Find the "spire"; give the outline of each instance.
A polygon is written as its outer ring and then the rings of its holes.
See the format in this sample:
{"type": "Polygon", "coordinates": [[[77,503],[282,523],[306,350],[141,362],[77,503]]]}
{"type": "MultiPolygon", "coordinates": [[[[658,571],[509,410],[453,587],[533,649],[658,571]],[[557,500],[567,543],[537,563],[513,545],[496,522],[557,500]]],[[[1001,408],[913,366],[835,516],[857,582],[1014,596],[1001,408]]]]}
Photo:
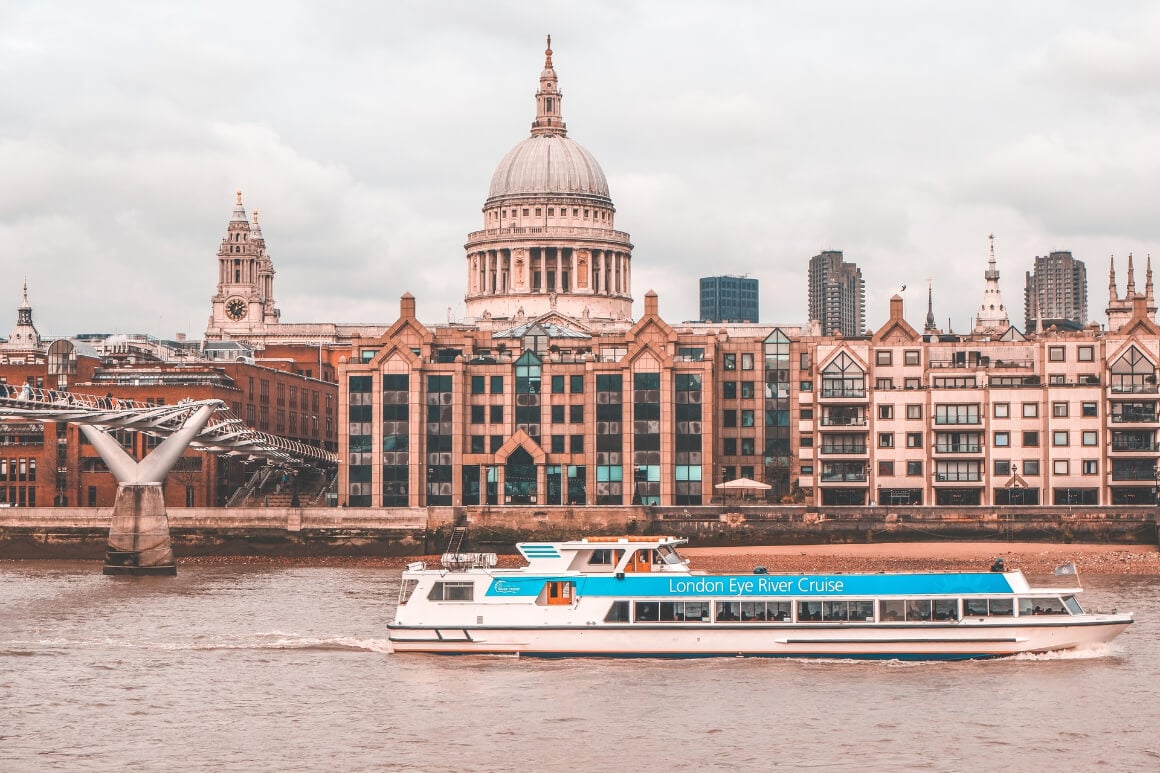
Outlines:
{"type": "Polygon", "coordinates": [[[231,218],[231,222],[247,222],[248,219],[243,204],[242,197],[242,193],[240,190],[236,192],[236,200],[234,209],[231,218]]]}
{"type": "Polygon", "coordinates": [[[259,223],[259,210],[254,210],[252,217],[252,225],[250,230],[251,238],[255,240],[262,240],[263,238],[259,223]]]}
{"type": "Polygon", "coordinates": [[[1114,254],[1110,258],[1109,281],[1108,293],[1110,302],[1118,300],[1118,293],[1116,285],[1116,280],[1114,264],[1114,254]]]}
{"type": "Polygon", "coordinates": [[[32,308],[28,299],[28,284],[26,278],[23,284],[22,302],[18,308],[17,323],[10,333],[6,343],[0,344],[0,348],[8,350],[39,350],[41,345],[40,336],[33,323],[32,308]]]}
{"type": "Polygon", "coordinates": [[[1148,254],[1146,260],[1146,278],[1145,295],[1150,305],[1152,304],[1154,296],[1154,291],[1152,273],[1150,262],[1150,254],[1148,254]]]}
{"type": "Polygon", "coordinates": [[[928,279],[928,308],[924,328],[924,332],[935,332],[936,328],[936,322],[933,312],[932,289],[931,283],[928,279]]]}
{"type": "Polygon", "coordinates": [[[1134,278],[1133,254],[1129,252],[1128,261],[1128,267],[1126,293],[1126,297],[1129,298],[1133,297],[1136,293],[1134,278]]]}
{"type": "Polygon", "coordinates": [[[1010,322],[1003,303],[998,282],[1000,276],[997,266],[994,249],[994,237],[992,233],[989,237],[990,243],[990,253],[987,270],[985,272],[985,288],[983,301],[976,319],[974,334],[1001,333],[1010,327],[1010,322]]]}
{"type": "Polygon", "coordinates": [[[531,130],[532,136],[566,136],[566,125],[563,120],[561,111],[563,95],[559,90],[557,78],[552,59],[551,38],[548,34],[545,55],[545,64],[540,76],[540,87],[536,94],[536,117],[531,130]]]}

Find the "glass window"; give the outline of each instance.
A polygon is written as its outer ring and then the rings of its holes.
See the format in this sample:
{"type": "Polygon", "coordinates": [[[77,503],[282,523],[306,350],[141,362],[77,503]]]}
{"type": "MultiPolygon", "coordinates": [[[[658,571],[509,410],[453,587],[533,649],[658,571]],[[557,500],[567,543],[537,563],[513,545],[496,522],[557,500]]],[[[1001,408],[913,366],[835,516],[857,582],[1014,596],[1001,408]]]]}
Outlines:
{"type": "Polygon", "coordinates": [[[733,381],[722,382],[722,395],[723,399],[737,399],[737,382],[733,381]]]}
{"type": "Polygon", "coordinates": [[[922,419],[922,405],[917,404],[906,405],[906,415],[907,419],[922,419]]]}
{"type": "Polygon", "coordinates": [[[572,375],[570,378],[570,384],[569,388],[572,393],[584,393],[584,375],[572,375]]]}
{"type": "Polygon", "coordinates": [[[1069,474],[1069,465],[1068,460],[1053,460],[1053,473],[1056,475],[1065,475],[1069,474]]]}
{"type": "Polygon", "coordinates": [[[996,418],[1005,418],[1009,417],[1009,403],[995,403],[993,406],[993,416],[996,418]]]}
{"type": "Polygon", "coordinates": [[[751,353],[742,353],[741,360],[742,370],[754,370],[754,355],[751,353]]]}
{"type": "Polygon", "coordinates": [[[1025,418],[1033,418],[1038,416],[1038,403],[1022,403],[1022,416],[1025,418]]]}
{"type": "Polygon", "coordinates": [[[1064,362],[1064,346],[1048,346],[1048,360],[1051,362],[1064,362]]]}
{"type": "Polygon", "coordinates": [[[893,405],[880,405],[878,409],[878,419],[893,419],[893,405]]]}
{"type": "Polygon", "coordinates": [[[723,370],[737,370],[736,353],[725,353],[723,356],[723,370]]]}
{"type": "Polygon", "coordinates": [[[1053,431],[1053,446],[1065,446],[1069,445],[1069,433],[1066,431],[1053,431]]]}
{"type": "Polygon", "coordinates": [[[800,419],[807,420],[812,420],[814,417],[814,413],[812,408],[802,408],[799,413],[800,419]]]}
{"type": "Polygon", "coordinates": [[[1085,475],[1094,475],[1098,474],[1098,460],[1082,460],[1082,473],[1085,475]]]}
{"type": "Polygon", "coordinates": [[[1098,416],[1098,408],[1096,402],[1084,402],[1082,405],[1082,416],[1087,417],[1094,417],[1098,416]]]}
{"type": "Polygon", "coordinates": [[[880,377],[875,379],[875,388],[879,390],[889,390],[893,389],[893,382],[891,378],[884,378],[880,377]]]}
{"type": "Polygon", "coordinates": [[[741,427],[751,427],[755,426],[755,410],[741,410],[741,427]]]}
{"type": "Polygon", "coordinates": [[[553,375],[551,378],[551,386],[553,394],[559,394],[564,393],[565,379],[564,375],[553,375]]]}
{"type": "Polygon", "coordinates": [[[1069,414],[1069,410],[1068,403],[1064,402],[1054,402],[1052,405],[1052,415],[1055,417],[1067,417],[1069,414]]]}
{"type": "Polygon", "coordinates": [[[1039,447],[1039,435],[1038,431],[1024,431],[1022,434],[1022,443],[1023,447],[1039,447]]]}
{"type": "Polygon", "coordinates": [[[994,432],[994,446],[999,447],[1008,447],[1010,444],[1010,437],[1009,432],[1003,431],[1003,432],[994,432]]]}
{"type": "Polygon", "coordinates": [[[997,476],[1007,476],[1011,474],[1011,465],[1010,460],[995,460],[994,465],[994,474],[997,476]]]}
{"type": "Polygon", "coordinates": [[[1091,346],[1079,346],[1077,352],[1077,359],[1081,362],[1090,362],[1094,361],[1094,348],[1091,346]]]}
{"type": "Polygon", "coordinates": [[[755,382],[751,381],[744,381],[740,383],[741,389],[740,395],[742,399],[750,399],[754,397],[755,393],[755,382]]]}
{"type": "Polygon", "coordinates": [[[921,354],[919,350],[906,350],[904,353],[904,359],[905,365],[911,366],[920,365],[921,363],[921,354]]]}
{"type": "Polygon", "coordinates": [[[1090,430],[1086,430],[1082,432],[1081,439],[1082,446],[1097,446],[1098,431],[1090,430]]]}
{"type": "Polygon", "coordinates": [[[1040,473],[1039,460],[1024,460],[1022,467],[1023,474],[1024,476],[1037,477],[1040,473]]]}
{"type": "Polygon", "coordinates": [[[921,448],[922,446],[923,434],[919,432],[917,433],[907,433],[906,437],[907,447],[910,448],[921,448]]]}
{"type": "Polygon", "coordinates": [[[894,433],[879,433],[878,440],[878,446],[881,448],[894,448],[894,433]]]}
{"type": "Polygon", "coordinates": [[[876,353],[876,365],[881,366],[888,366],[892,365],[892,350],[878,350],[876,353]]]}
{"type": "Polygon", "coordinates": [[[907,476],[921,476],[923,473],[923,463],[920,461],[907,461],[907,476]]]}
{"type": "Polygon", "coordinates": [[[471,377],[471,394],[483,394],[485,391],[485,377],[481,375],[475,375],[471,377]]]}
{"type": "Polygon", "coordinates": [[[877,465],[878,475],[885,477],[890,477],[894,476],[894,462],[892,461],[880,460],[877,465]]]}
{"type": "Polygon", "coordinates": [[[504,376],[491,376],[490,391],[494,394],[502,394],[504,391],[504,376]]]}

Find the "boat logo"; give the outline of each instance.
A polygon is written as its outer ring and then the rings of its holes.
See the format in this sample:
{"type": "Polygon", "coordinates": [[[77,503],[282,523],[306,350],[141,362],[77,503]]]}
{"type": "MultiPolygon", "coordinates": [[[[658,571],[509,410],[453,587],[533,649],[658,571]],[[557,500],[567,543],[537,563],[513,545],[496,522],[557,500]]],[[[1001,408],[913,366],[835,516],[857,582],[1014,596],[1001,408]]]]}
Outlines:
{"type": "Polygon", "coordinates": [[[492,586],[489,592],[502,595],[520,594],[520,584],[508,582],[502,579],[497,579],[493,581],[492,586]]]}

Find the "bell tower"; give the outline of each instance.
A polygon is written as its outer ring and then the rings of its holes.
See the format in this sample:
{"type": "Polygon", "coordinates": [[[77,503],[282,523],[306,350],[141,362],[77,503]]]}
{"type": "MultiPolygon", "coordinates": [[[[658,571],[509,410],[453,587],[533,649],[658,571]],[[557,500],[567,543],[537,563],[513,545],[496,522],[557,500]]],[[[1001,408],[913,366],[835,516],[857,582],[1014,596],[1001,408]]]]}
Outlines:
{"type": "Polygon", "coordinates": [[[219,340],[263,333],[268,325],[276,324],[281,316],[273,298],[273,284],[274,270],[258,221],[258,211],[254,212],[252,225],[249,220],[242,201],[242,193],[238,190],[233,211],[217,255],[219,274],[216,291],[212,299],[212,310],[205,336],[205,340],[219,340]]]}

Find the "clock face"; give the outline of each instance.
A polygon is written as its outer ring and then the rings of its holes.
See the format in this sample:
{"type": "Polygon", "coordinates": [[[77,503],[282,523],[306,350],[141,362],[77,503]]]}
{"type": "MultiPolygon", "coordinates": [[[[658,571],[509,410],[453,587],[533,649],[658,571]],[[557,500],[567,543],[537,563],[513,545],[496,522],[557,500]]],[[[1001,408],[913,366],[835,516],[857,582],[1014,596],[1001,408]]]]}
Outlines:
{"type": "Polygon", "coordinates": [[[240,298],[232,298],[226,302],[225,308],[227,316],[233,320],[241,320],[246,316],[247,306],[244,300],[240,298]]]}

